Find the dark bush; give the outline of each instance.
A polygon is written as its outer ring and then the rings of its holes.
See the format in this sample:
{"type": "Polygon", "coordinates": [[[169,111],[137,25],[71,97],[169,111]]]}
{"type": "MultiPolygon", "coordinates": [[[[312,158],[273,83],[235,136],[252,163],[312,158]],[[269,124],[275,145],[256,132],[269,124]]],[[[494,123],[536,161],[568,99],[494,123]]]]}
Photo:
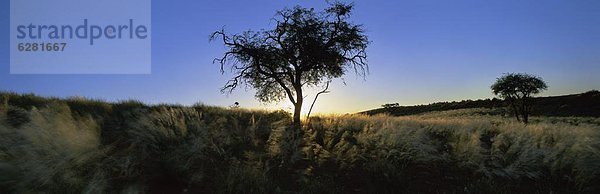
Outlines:
{"type": "Polygon", "coordinates": [[[7,117],[6,116],[7,123],[11,125],[13,127],[17,128],[24,124],[29,123],[30,119],[28,111],[22,108],[18,107],[9,106],[6,113],[7,117]]]}

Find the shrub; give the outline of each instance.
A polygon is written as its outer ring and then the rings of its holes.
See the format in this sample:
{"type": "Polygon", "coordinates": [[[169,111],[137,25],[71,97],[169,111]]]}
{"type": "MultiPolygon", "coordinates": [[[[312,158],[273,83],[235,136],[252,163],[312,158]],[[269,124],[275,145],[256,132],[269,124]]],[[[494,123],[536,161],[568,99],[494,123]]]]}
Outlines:
{"type": "Polygon", "coordinates": [[[29,114],[27,111],[21,108],[17,107],[9,106],[6,113],[6,122],[10,125],[15,128],[19,128],[20,126],[29,122],[30,121],[29,114]]]}

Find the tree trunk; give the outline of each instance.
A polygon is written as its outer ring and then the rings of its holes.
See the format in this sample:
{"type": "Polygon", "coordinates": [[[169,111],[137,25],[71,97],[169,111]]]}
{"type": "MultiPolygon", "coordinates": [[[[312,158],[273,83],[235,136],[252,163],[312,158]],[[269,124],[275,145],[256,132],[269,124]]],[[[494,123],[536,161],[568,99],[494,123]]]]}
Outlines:
{"type": "Polygon", "coordinates": [[[301,110],[303,101],[302,99],[298,99],[298,100],[294,105],[293,123],[294,127],[300,128],[301,126],[301,110]]]}
{"type": "Polygon", "coordinates": [[[530,110],[528,103],[529,103],[527,98],[524,98],[522,104],[522,114],[523,122],[524,124],[528,124],[529,108],[530,110]]]}
{"type": "Polygon", "coordinates": [[[518,110],[515,106],[513,109],[514,109],[514,114],[516,118],[516,120],[520,122],[521,120],[519,116],[518,110]]]}
{"type": "Polygon", "coordinates": [[[516,117],[517,121],[519,121],[520,123],[521,119],[519,117],[519,112],[515,102],[513,101],[510,102],[513,110],[514,116],[516,117]]]}
{"type": "Polygon", "coordinates": [[[300,80],[296,80],[299,82],[298,83],[294,85],[295,93],[296,91],[296,101],[294,104],[293,124],[295,129],[300,130],[302,126],[301,125],[301,111],[303,103],[303,94],[302,87],[300,83],[300,80]]]}

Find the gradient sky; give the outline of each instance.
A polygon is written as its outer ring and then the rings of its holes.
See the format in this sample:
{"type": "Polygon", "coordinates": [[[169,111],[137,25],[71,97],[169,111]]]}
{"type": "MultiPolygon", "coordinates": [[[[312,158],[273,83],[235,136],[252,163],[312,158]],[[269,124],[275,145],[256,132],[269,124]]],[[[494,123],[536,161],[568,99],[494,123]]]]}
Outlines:
{"type": "MultiPolygon", "coordinates": [[[[492,97],[489,87],[504,72],[525,72],[543,77],[550,87],[543,95],[556,95],[577,93],[600,88],[600,1],[591,0],[535,1],[512,0],[508,1],[484,1],[370,0],[355,2],[354,22],[364,25],[372,42],[367,51],[371,71],[366,81],[349,73],[345,78],[346,86],[338,79],[332,84],[330,94],[322,95],[316,105],[315,111],[323,113],[344,113],[376,108],[385,103],[397,102],[403,105],[424,104],[440,101],[486,98],[492,97]]],[[[267,28],[273,25],[270,20],[279,9],[296,5],[321,9],[327,5],[324,1],[261,0],[211,1],[185,0],[152,2],[152,75],[9,75],[9,0],[0,3],[0,90],[59,97],[80,96],[116,101],[127,99],[136,99],[149,103],[176,103],[188,105],[198,102],[213,105],[226,106],[238,101],[242,107],[255,108],[274,108],[291,109],[288,102],[264,105],[253,98],[254,90],[241,88],[230,95],[221,94],[219,90],[232,74],[220,75],[218,65],[212,63],[212,59],[221,55],[226,48],[218,42],[208,42],[208,35],[224,26],[228,32],[241,32],[245,30],[267,28]]],[[[312,102],[313,94],[307,100],[312,102]]]]}

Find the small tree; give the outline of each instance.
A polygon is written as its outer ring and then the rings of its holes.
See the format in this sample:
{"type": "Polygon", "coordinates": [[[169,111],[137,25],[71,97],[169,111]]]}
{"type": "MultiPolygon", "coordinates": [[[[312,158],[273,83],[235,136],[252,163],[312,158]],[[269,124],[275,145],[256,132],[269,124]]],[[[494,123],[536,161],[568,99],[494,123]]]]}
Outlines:
{"type": "Polygon", "coordinates": [[[334,78],[339,78],[350,69],[354,70],[356,74],[364,76],[367,69],[365,50],[369,42],[361,25],[355,25],[348,21],[352,8],[352,4],[334,3],[322,12],[316,12],[312,9],[308,9],[297,6],[292,9],[279,10],[273,20],[277,23],[272,30],[248,31],[241,34],[226,34],[223,30],[215,32],[211,35],[211,40],[221,39],[228,49],[222,57],[214,60],[220,63],[222,74],[225,65],[229,64],[235,76],[227,82],[222,91],[231,91],[241,84],[255,88],[257,92],[255,96],[259,100],[265,102],[279,101],[287,97],[294,106],[293,121],[295,126],[300,126],[301,109],[305,98],[303,91],[307,87],[315,87],[323,85],[334,78]]]}
{"type": "Polygon", "coordinates": [[[503,76],[497,79],[497,80],[491,87],[494,94],[508,101],[513,111],[514,115],[518,121],[521,121],[526,124],[528,123],[528,117],[531,111],[532,106],[531,97],[547,89],[546,83],[539,77],[523,73],[508,73],[503,76]]]}
{"type": "Polygon", "coordinates": [[[389,109],[401,106],[398,104],[400,103],[390,103],[381,105],[384,109],[389,109]]]}

